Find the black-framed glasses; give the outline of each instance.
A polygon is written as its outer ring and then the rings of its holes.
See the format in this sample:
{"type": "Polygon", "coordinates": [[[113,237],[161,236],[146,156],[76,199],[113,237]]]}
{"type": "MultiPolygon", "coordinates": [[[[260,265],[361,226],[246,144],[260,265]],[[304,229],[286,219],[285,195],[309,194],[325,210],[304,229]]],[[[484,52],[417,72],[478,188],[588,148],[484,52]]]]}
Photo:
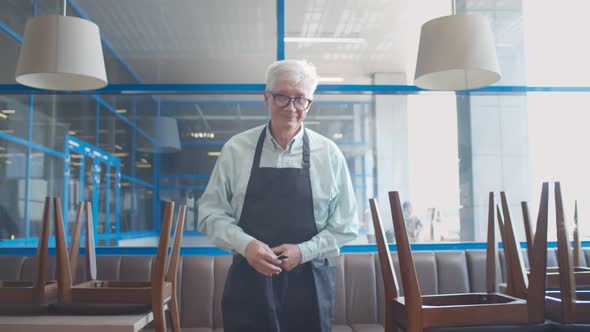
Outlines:
{"type": "Polygon", "coordinates": [[[276,106],[280,108],[285,108],[293,101],[294,108],[298,111],[304,111],[310,107],[312,100],[301,96],[293,97],[284,94],[278,93],[274,93],[270,91],[268,92],[273,96],[273,101],[276,106]]]}

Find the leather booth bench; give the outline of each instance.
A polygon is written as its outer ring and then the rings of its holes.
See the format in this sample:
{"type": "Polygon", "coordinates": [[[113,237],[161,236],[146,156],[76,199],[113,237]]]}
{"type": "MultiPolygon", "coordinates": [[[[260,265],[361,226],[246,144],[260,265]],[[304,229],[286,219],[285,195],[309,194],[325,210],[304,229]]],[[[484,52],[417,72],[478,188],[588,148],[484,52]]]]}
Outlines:
{"type": "MultiPolygon", "coordinates": [[[[334,332],[382,332],[384,317],[384,293],[377,253],[346,253],[333,259],[337,272],[334,313],[334,332]]],[[[231,262],[231,256],[182,256],[179,274],[179,300],[182,331],[199,332],[223,331],[221,312],[221,298],[227,271],[231,262]]],[[[414,251],[414,258],[421,289],[423,294],[437,294],[485,291],[485,250],[445,250],[443,251],[414,251]]],[[[151,273],[153,256],[98,256],[98,280],[149,280],[151,273]]],[[[0,280],[32,280],[35,266],[34,257],[12,256],[0,256],[0,280]]],[[[548,266],[557,266],[556,249],[548,249],[548,266]]],[[[584,266],[590,259],[590,248],[583,249],[582,261],[584,266]]],[[[500,267],[505,280],[504,255],[500,254],[500,267]]],[[[51,262],[48,272],[50,277],[54,275],[55,264],[51,262]]],[[[78,279],[85,274],[84,266],[78,269],[78,279]]],[[[393,253],[394,263],[398,270],[397,254],[393,253]]],[[[395,271],[401,284],[399,270],[395,271]]],[[[526,254],[522,254],[527,266],[526,254]]]]}

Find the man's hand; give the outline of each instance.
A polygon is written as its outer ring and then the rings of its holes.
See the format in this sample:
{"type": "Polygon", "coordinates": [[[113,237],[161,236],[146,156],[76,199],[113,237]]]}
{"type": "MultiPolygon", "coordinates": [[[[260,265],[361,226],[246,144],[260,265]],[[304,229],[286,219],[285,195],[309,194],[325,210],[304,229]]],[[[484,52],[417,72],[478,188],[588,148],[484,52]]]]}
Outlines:
{"type": "Polygon", "coordinates": [[[284,270],[289,271],[291,270],[301,263],[301,252],[299,246],[294,244],[285,244],[278,246],[271,249],[278,257],[283,255],[288,257],[281,261],[281,266],[284,270]]]}
{"type": "Polygon", "coordinates": [[[253,240],[248,243],[245,252],[245,257],[250,265],[258,272],[266,276],[271,276],[279,274],[282,270],[279,266],[281,265],[281,261],[277,257],[266,244],[257,240],[253,240]]]}

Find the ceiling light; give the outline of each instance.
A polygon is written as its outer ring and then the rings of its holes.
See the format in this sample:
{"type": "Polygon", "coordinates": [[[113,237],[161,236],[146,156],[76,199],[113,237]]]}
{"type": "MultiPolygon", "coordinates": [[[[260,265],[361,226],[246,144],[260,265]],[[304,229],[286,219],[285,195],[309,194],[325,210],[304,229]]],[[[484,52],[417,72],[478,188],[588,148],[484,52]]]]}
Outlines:
{"type": "Polygon", "coordinates": [[[6,114],[2,113],[0,113],[0,118],[3,119],[7,119],[8,117],[6,114]]]}
{"type": "Polygon", "coordinates": [[[127,157],[128,155],[128,153],[124,152],[116,152],[118,153],[113,153],[113,156],[120,157],[127,157]]]}
{"type": "Polygon", "coordinates": [[[415,85],[421,88],[432,90],[450,91],[474,89],[486,86],[497,82],[501,77],[493,34],[488,20],[483,15],[452,15],[433,19],[422,25],[415,76],[415,85]]]}
{"type": "Polygon", "coordinates": [[[345,81],[343,77],[334,77],[320,76],[318,80],[320,82],[333,83],[337,83],[345,81]]]}
{"type": "Polygon", "coordinates": [[[320,123],[320,121],[316,121],[311,120],[303,122],[307,125],[319,125],[320,123]]]}
{"type": "Polygon", "coordinates": [[[68,133],[68,135],[76,135],[77,133],[77,132],[73,130],[69,130],[68,133]]]}
{"type": "Polygon", "coordinates": [[[221,152],[208,152],[208,156],[219,156],[221,152]]]}
{"type": "Polygon", "coordinates": [[[35,16],[28,19],[26,25],[16,71],[16,81],[21,84],[35,88],[50,90],[56,90],[79,91],[100,89],[107,85],[107,80],[99,29],[97,25],[90,21],[76,17],[65,16],[66,4],[64,0],[64,16],[35,16]]]}
{"type": "Polygon", "coordinates": [[[126,109],[117,109],[116,112],[120,114],[124,114],[128,112],[127,111],[126,109]]]}
{"type": "Polygon", "coordinates": [[[12,109],[8,109],[0,111],[5,114],[14,114],[16,111],[12,109]]]}
{"type": "Polygon", "coordinates": [[[305,42],[312,43],[364,43],[367,41],[362,38],[335,38],[313,37],[285,37],[283,42],[290,43],[307,43],[305,42]]]}
{"type": "Polygon", "coordinates": [[[123,149],[120,145],[116,144],[115,143],[114,148],[117,150],[123,150],[123,149]]]}

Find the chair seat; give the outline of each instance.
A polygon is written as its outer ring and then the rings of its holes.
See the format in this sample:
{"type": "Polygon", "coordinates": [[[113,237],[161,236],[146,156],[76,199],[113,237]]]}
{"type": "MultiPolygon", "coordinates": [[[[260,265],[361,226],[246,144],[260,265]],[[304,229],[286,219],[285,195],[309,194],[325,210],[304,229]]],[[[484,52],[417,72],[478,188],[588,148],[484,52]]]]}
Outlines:
{"type": "Polygon", "coordinates": [[[145,313],[151,311],[151,305],[145,304],[132,304],[110,303],[74,303],[70,304],[53,304],[50,309],[52,313],[79,315],[128,315],[145,313]]]}
{"type": "MultiPolygon", "coordinates": [[[[152,304],[152,290],[150,282],[120,281],[89,281],[76,285],[71,288],[71,303],[91,303],[108,304],[112,303],[129,304],[152,304]]],[[[170,299],[172,295],[172,284],[169,282],[164,282],[163,293],[165,298],[170,299]]]]}
{"type": "MultiPolygon", "coordinates": [[[[443,295],[422,296],[422,301],[423,323],[425,328],[440,326],[462,326],[506,324],[523,324],[528,322],[528,309],[526,301],[499,294],[491,293],[467,293],[465,294],[443,295]]],[[[405,297],[398,297],[393,302],[393,314],[399,317],[406,317],[405,297]]]]}
{"type": "Polygon", "coordinates": [[[7,304],[5,305],[16,304],[23,305],[24,308],[29,304],[34,307],[40,304],[43,304],[49,301],[54,301],[57,296],[58,287],[56,281],[49,281],[45,283],[45,287],[43,291],[42,298],[35,298],[35,290],[33,286],[33,282],[27,281],[2,281],[0,286],[0,304],[7,304]]]}
{"type": "MultiPolygon", "coordinates": [[[[510,324],[504,325],[476,326],[449,327],[437,328],[430,328],[423,330],[426,332],[512,332],[510,331],[519,332],[544,332],[555,331],[555,325],[551,322],[547,321],[540,324],[532,324],[520,325],[518,324],[514,325],[510,324]]],[[[575,331],[581,331],[580,329],[575,331]]]]}
{"type": "Polygon", "coordinates": [[[0,316],[8,315],[13,316],[17,316],[21,315],[26,316],[43,314],[49,312],[49,304],[42,304],[20,303],[8,303],[6,304],[0,304],[0,316]]]}

